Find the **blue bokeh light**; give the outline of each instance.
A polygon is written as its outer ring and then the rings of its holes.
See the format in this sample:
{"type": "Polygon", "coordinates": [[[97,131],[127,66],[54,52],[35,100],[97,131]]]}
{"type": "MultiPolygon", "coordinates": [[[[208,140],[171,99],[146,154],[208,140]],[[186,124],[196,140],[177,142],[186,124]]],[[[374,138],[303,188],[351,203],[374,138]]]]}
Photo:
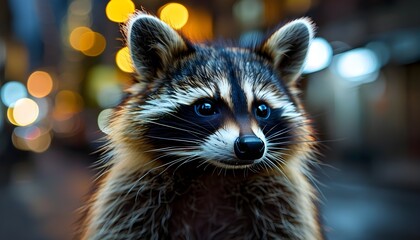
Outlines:
{"type": "Polygon", "coordinates": [[[19,99],[27,97],[28,94],[26,88],[22,83],[15,81],[11,81],[4,84],[4,85],[1,89],[0,96],[1,94],[1,99],[4,105],[8,106],[8,107],[14,104],[19,99]]]}

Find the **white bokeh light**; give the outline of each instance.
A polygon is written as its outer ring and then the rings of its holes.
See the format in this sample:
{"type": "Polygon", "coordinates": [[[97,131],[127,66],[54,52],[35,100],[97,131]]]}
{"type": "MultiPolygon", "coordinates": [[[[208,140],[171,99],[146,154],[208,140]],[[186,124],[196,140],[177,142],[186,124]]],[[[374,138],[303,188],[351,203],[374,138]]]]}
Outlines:
{"type": "Polygon", "coordinates": [[[372,50],[364,48],[357,48],[349,51],[335,56],[334,63],[335,70],[338,75],[344,79],[357,82],[362,81],[360,82],[372,81],[372,77],[377,75],[378,71],[380,67],[379,59],[372,50]]]}
{"type": "Polygon", "coordinates": [[[333,52],[332,49],[330,45],[325,39],[321,38],[317,38],[313,39],[309,48],[307,57],[305,61],[303,72],[304,73],[306,74],[314,72],[319,71],[325,68],[330,64],[332,57],[333,52]]]}
{"type": "Polygon", "coordinates": [[[101,131],[106,134],[109,134],[110,131],[109,126],[110,117],[112,116],[113,110],[111,109],[105,109],[101,111],[98,116],[97,121],[98,126],[101,131]]]}

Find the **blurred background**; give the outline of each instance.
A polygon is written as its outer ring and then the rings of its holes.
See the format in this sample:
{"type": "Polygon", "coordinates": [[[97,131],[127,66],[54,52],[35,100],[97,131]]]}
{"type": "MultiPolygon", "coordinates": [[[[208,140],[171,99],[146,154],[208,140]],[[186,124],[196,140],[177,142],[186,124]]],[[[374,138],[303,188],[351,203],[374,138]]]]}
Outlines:
{"type": "Polygon", "coordinates": [[[106,119],[110,108],[116,106],[123,97],[123,89],[130,83],[132,69],[130,59],[119,27],[135,9],[144,9],[158,16],[196,42],[221,39],[235,39],[239,42],[263,36],[268,30],[293,19],[304,16],[310,16],[319,28],[310,49],[301,83],[305,105],[312,116],[322,145],[321,164],[313,169],[319,181],[321,215],[327,239],[420,239],[420,0],[204,0],[171,2],[156,0],[0,0],[0,180],[0,239],[27,239],[52,240],[71,239],[73,233],[74,211],[80,206],[89,190],[96,173],[92,166],[98,157],[96,151],[101,145],[99,139],[106,134],[106,119]]]}

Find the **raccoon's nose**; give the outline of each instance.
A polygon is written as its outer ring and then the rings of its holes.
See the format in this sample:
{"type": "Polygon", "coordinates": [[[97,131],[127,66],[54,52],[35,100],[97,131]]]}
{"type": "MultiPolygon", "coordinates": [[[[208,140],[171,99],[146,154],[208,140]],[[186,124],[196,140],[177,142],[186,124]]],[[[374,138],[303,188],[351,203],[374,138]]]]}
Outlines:
{"type": "Polygon", "coordinates": [[[238,158],[242,160],[255,160],[260,158],[263,156],[265,148],[264,142],[259,138],[253,135],[245,135],[237,138],[235,142],[234,147],[235,153],[238,158]]]}

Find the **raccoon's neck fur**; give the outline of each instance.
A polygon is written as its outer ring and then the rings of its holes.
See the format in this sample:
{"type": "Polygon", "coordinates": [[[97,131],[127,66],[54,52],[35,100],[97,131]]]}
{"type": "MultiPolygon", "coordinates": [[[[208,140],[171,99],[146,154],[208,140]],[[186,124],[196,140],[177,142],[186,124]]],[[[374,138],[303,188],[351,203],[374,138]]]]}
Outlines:
{"type": "MultiPolygon", "coordinates": [[[[189,167],[174,169],[152,169],[140,171],[126,166],[127,158],[115,161],[122,164],[113,166],[103,179],[100,188],[90,209],[86,231],[83,239],[235,239],[239,237],[243,239],[322,239],[318,223],[313,191],[305,176],[301,173],[300,166],[289,165],[282,169],[284,175],[268,172],[264,174],[235,171],[217,173],[210,168],[192,173],[183,171],[189,167]]],[[[130,161],[139,161],[136,157],[130,161]]]]}

